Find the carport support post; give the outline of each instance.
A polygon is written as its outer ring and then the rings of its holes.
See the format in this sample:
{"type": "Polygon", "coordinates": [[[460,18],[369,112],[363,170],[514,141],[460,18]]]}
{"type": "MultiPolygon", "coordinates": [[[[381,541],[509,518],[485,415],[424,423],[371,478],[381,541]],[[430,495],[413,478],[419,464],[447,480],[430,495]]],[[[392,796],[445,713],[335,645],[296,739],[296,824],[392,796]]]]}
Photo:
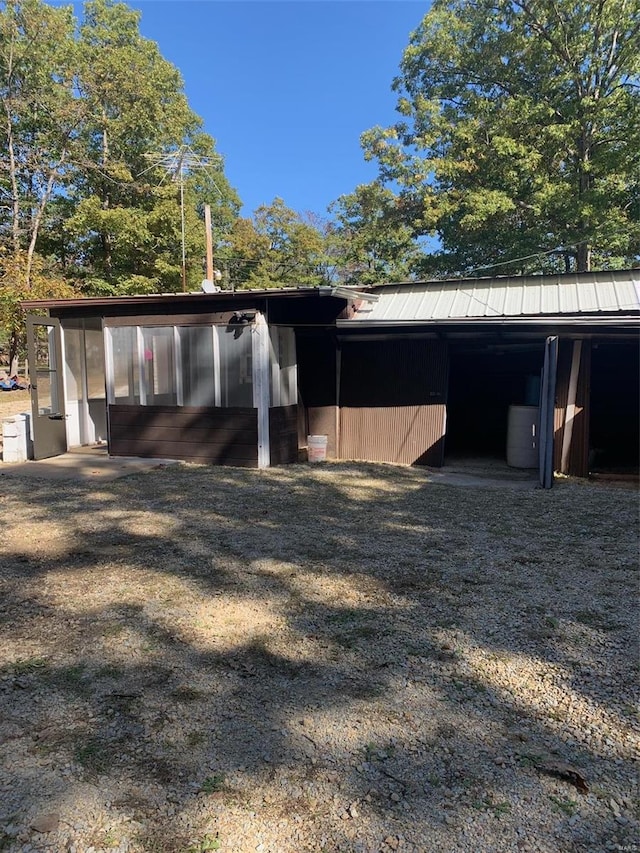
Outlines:
{"type": "Polygon", "coordinates": [[[568,396],[566,408],[561,457],[561,465],[560,470],[562,474],[567,474],[569,470],[569,457],[573,432],[573,428],[576,410],[577,388],[581,357],[582,341],[577,339],[573,344],[573,349],[568,392],[568,396]]]}
{"type": "Polygon", "coordinates": [[[265,468],[270,466],[270,445],[269,422],[270,388],[270,352],[269,329],[263,313],[257,312],[252,330],[252,369],[254,406],[257,410],[258,454],[258,468],[265,468]]]}
{"type": "Polygon", "coordinates": [[[546,339],[543,371],[542,376],[540,406],[539,466],[539,479],[543,488],[550,489],[553,485],[554,418],[556,378],[558,351],[558,336],[551,336],[546,339]]]}

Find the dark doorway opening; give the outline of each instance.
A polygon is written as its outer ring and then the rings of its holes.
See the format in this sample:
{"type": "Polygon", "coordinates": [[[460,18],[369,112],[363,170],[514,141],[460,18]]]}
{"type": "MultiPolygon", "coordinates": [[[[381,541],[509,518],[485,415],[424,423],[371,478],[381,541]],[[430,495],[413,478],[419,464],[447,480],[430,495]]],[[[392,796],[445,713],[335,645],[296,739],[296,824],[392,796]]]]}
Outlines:
{"type": "Polygon", "coordinates": [[[608,341],[592,343],[589,461],[589,471],[628,474],[637,474],[640,467],[640,344],[636,341],[608,341]]]}
{"type": "Polygon", "coordinates": [[[452,344],[450,350],[450,366],[447,411],[447,423],[445,453],[448,462],[452,459],[485,457],[506,462],[508,414],[510,406],[539,406],[540,380],[544,357],[544,342],[530,342],[508,343],[500,342],[473,344],[468,342],[452,344]]]}

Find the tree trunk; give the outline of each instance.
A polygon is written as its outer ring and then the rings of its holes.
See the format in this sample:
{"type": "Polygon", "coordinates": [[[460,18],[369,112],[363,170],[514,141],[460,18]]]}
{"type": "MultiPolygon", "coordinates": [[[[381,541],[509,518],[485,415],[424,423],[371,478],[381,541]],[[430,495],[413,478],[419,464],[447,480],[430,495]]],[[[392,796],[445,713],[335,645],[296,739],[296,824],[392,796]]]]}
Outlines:
{"type": "Polygon", "coordinates": [[[578,244],[577,248],[576,267],[576,272],[587,272],[591,271],[591,247],[586,241],[578,244]]]}
{"type": "MultiPolygon", "coordinates": [[[[578,144],[579,159],[578,164],[578,198],[580,202],[584,201],[584,197],[589,191],[591,187],[591,175],[589,170],[592,139],[591,132],[588,126],[584,126],[578,144]]],[[[591,244],[586,240],[590,224],[582,217],[579,223],[581,241],[576,245],[576,273],[587,272],[591,270],[591,244]]]]}
{"type": "MultiPolygon", "coordinates": [[[[109,233],[101,232],[100,239],[103,255],[103,269],[107,279],[110,279],[112,270],[112,242],[109,233]]],[[[109,144],[108,133],[106,125],[107,119],[106,112],[103,107],[102,114],[103,120],[102,143],[102,166],[105,171],[109,160],[109,144]]],[[[105,185],[103,192],[102,209],[107,210],[110,205],[110,198],[108,190],[105,185]]]]}
{"type": "Polygon", "coordinates": [[[9,339],[9,347],[8,351],[10,370],[9,376],[14,375],[13,367],[14,363],[17,363],[20,345],[21,343],[20,337],[16,330],[12,330],[9,339]]]}
{"type": "Polygon", "coordinates": [[[36,245],[40,227],[44,214],[46,206],[52,194],[55,182],[58,176],[58,169],[61,168],[66,158],[66,149],[63,149],[58,164],[50,171],[45,191],[43,193],[32,220],[31,232],[31,237],[27,253],[27,258],[25,272],[25,277],[27,288],[30,288],[30,279],[36,245]]]}

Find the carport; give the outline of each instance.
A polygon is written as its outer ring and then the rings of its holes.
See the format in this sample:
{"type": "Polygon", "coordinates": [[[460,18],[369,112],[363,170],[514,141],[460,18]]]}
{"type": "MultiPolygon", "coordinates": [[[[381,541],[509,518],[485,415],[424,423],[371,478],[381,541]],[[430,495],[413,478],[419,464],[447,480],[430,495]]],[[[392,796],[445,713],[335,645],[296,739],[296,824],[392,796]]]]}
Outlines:
{"type": "MultiPolygon", "coordinates": [[[[369,394],[365,412],[358,410],[361,435],[377,435],[363,458],[440,466],[452,458],[479,456],[504,460],[513,444],[528,443],[532,446],[522,467],[537,468],[543,485],[551,485],[553,471],[582,476],[601,467],[638,471],[638,355],[640,347],[640,270],[489,279],[463,279],[373,287],[376,301],[361,301],[352,317],[336,322],[342,345],[341,374],[364,375],[373,347],[404,352],[390,376],[383,367],[377,391],[369,394]]],[[[350,428],[352,406],[342,389],[339,398],[341,431],[350,428]]],[[[354,449],[340,437],[338,455],[344,459],[354,449]]]]}

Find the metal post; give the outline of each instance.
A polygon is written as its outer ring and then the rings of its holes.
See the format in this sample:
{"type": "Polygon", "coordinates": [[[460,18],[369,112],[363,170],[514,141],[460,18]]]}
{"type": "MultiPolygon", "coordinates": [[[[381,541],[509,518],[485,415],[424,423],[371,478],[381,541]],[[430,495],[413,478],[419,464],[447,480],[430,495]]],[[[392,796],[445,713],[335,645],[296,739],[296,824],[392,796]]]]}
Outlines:
{"type": "Polygon", "coordinates": [[[255,325],[251,326],[252,336],[252,366],[254,406],[257,410],[258,440],[258,468],[266,468],[270,466],[269,407],[270,402],[269,385],[269,362],[270,358],[269,329],[266,319],[262,313],[256,312],[255,325]]]}
{"type": "Polygon", "coordinates": [[[182,248],[182,288],[183,292],[186,292],[186,259],[185,236],[185,223],[184,200],[184,189],[183,168],[181,163],[180,170],[180,193],[181,215],[181,226],[182,248]]]}
{"type": "Polygon", "coordinates": [[[214,282],[214,277],[213,254],[211,223],[211,209],[209,204],[205,204],[204,209],[205,222],[206,240],[206,280],[214,282]]]}

